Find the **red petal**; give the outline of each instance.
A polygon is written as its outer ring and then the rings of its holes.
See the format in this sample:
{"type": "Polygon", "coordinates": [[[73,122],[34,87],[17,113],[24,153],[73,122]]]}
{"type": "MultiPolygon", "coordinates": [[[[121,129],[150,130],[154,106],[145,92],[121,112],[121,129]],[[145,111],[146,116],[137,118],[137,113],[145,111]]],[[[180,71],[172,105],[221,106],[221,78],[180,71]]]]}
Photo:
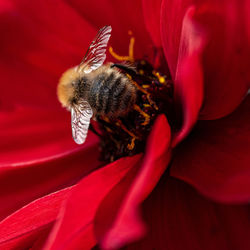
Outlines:
{"type": "Polygon", "coordinates": [[[0,223],[0,249],[12,249],[16,248],[20,249],[29,248],[34,244],[41,246],[41,239],[44,240],[48,233],[57,216],[63,201],[67,198],[71,188],[67,188],[51,194],[42,198],[38,199],[17,211],[15,213],[8,217],[0,223]]]}
{"type": "Polygon", "coordinates": [[[162,0],[161,11],[161,17],[160,23],[161,27],[161,36],[162,44],[167,62],[168,62],[169,68],[172,75],[173,79],[175,78],[176,71],[179,52],[179,46],[180,42],[183,23],[183,19],[186,12],[187,8],[190,4],[185,0],[174,1],[170,0],[162,0]]]}
{"type": "Polygon", "coordinates": [[[250,75],[248,66],[250,62],[249,57],[250,51],[250,47],[245,34],[246,20],[247,15],[243,17],[244,9],[243,4],[235,0],[233,1],[224,1],[224,3],[216,1],[211,5],[207,5],[207,15],[201,15],[201,23],[205,25],[211,38],[204,54],[203,66],[204,68],[205,90],[205,99],[203,108],[200,117],[202,119],[216,119],[231,113],[241,102],[249,87],[250,75]],[[210,23],[209,27],[206,26],[210,23]]]}
{"type": "Polygon", "coordinates": [[[65,2],[57,0],[52,4],[39,0],[35,2],[25,1],[9,1],[3,0],[0,4],[1,13],[0,32],[1,30],[0,63],[0,71],[2,83],[0,102],[1,108],[24,105],[34,107],[39,106],[51,108],[60,106],[56,96],[56,87],[59,78],[63,71],[72,66],[77,64],[81,61],[84,54],[84,48],[87,49],[91,41],[96,34],[96,30],[65,2]]]}
{"type": "Polygon", "coordinates": [[[98,210],[95,221],[95,230],[101,246],[105,249],[116,249],[128,243],[142,237],[145,233],[145,227],[140,214],[140,205],[150,193],[157,183],[162,174],[168,165],[171,154],[168,150],[170,141],[170,128],[166,119],[163,115],[158,118],[148,139],[148,145],[142,165],[139,169],[131,169],[127,175],[104,199],[98,210]]]}
{"type": "MultiPolygon", "coordinates": [[[[153,48],[151,40],[147,32],[145,25],[143,21],[143,16],[142,5],[141,1],[135,1],[131,0],[123,1],[122,4],[118,1],[104,0],[100,1],[96,0],[88,1],[90,0],[66,0],[83,18],[87,20],[92,24],[98,29],[105,25],[112,25],[112,36],[110,40],[110,43],[114,49],[115,52],[122,55],[128,55],[128,48],[130,36],[127,34],[131,30],[135,39],[135,58],[141,58],[148,55],[147,51],[148,52],[152,51],[153,48]]],[[[108,54],[108,60],[114,61],[114,58],[108,54]]]]}
{"type": "Polygon", "coordinates": [[[183,20],[183,24],[180,44],[179,53],[178,65],[177,66],[175,84],[175,98],[177,103],[181,103],[183,111],[183,122],[181,130],[177,133],[173,140],[172,145],[175,146],[185,137],[186,137],[198,119],[198,115],[203,101],[203,75],[201,67],[201,54],[204,46],[205,40],[205,36],[193,20],[193,18],[195,11],[194,7],[190,7],[187,11],[183,20]]]}
{"type": "Polygon", "coordinates": [[[91,240],[93,238],[92,223],[97,209],[101,201],[107,194],[126,174],[129,170],[137,165],[140,160],[141,156],[137,154],[137,156],[125,158],[119,160],[94,172],[86,177],[80,182],[77,185],[72,191],[71,195],[68,200],[65,207],[61,212],[58,222],[55,226],[50,236],[50,238],[46,246],[46,249],[57,249],[63,247],[68,249],[72,249],[80,239],[86,240],[88,244],[92,246],[95,245],[95,240],[88,242],[89,235],[92,235],[91,240]]]}
{"type": "Polygon", "coordinates": [[[250,1],[245,1],[245,5],[244,9],[245,11],[245,15],[247,19],[245,30],[246,33],[248,37],[248,44],[250,44],[250,17],[249,13],[250,5],[250,1]]]}
{"type": "Polygon", "coordinates": [[[161,47],[162,42],[161,44],[160,25],[160,20],[161,8],[162,0],[142,0],[144,19],[144,20],[147,30],[149,33],[153,42],[156,47],[161,47]]]}
{"type": "Polygon", "coordinates": [[[238,109],[228,117],[214,121],[200,121],[197,125],[194,131],[177,149],[171,170],[171,175],[181,179],[193,185],[201,192],[205,195],[215,200],[223,202],[248,202],[250,198],[250,170],[249,166],[250,160],[250,132],[249,128],[250,120],[249,112],[250,108],[250,95],[246,99],[238,109]]]}
{"type": "Polygon", "coordinates": [[[24,65],[28,67],[35,64],[41,70],[58,75],[62,70],[80,62],[84,52],[84,46],[86,49],[95,35],[96,29],[82,17],[78,15],[77,11],[73,9],[66,2],[59,0],[55,0],[52,5],[40,0],[35,2],[25,1],[12,1],[11,7],[6,7],[5,4],[10,1],[2,0],[1,5],[2,14],[1,16],[2,20],[0,28],[3,39],[1,41],[1,50],[5,57],[0,59],[10,58],[23,59],[22,63],[27,63],[32,65],[24,65]],[[17,41],[17,36],[20,39],[17,41]]]}
{"type": "Polygon", "coordinates": [[[201,196],[187,184],[165,175],[150,196],[143,205],[143,209],[146,220],[150,227],[149,234],[141,241],[125,248],[126,250],[139,249],[147,250],[156,249],[192,250],[196,249],[211,250],[217,249],[224,250],[234,249],[249,250],[250,242],[249,236],[250,232],[249,215],[249,206],[230,206],[218,204],[210,201],[201,196]]]}
{"type": "Polygon", "coordinates": [[[195,19],[203,28],[208,36],[208,42],[202,55],[202,71],[204,74],[204,79],[205,95],[203,108],[200,119],[215,119],[226,115],[233,111],[240,103],[247,91],[249,86],[248,84],[250,77],[248,68],[249,62],[249,46],[246,35],[246,18],[243,5],[236,0],[232,1],[201,1],[195,2],[190,0],[175,1],[163,0],[162,9],[162,23],[161,31],[164,50],[172,75],[175,76],[178,62],[180,57],[185,57],[186,55],[182,55],[179,50],[179,45],[181,38],[181,26],[184,15],[187,9],[193,2],[197,11],[195,19]]]}
{"type": "Polygon", "coordinates": [[[1,155],[0,156],[0,219],[31,201],[59,188],[64,187],[77,181],[94,169],[101,165],[98,159],[97,138],[90,133],[86,143],[82,146],[77,146],[71,138],[70,123],[69,117],[66,117],[66,112],[61,114],[52,110],[25,109],[12,112],[0,113],[1,124],[0,127],[0,135],[1,139],[0,146],[1,155]]]}
{"type": "Polygon", "coordinates": [[[77,152],[91,145],[97,144],[97,139],[90,131],[88,138],[87,143],[82,146],[77,146],[72,139],[71,135],[70,114],[62,109],[60,113],[58,110],[49,109],[51,110],[43,109],[29,109],[17,109],[13,111],[5,112],[0,113],[1,124],[0,125],[0,138],[1,136],[0,149],[1,153],[0,158],[0,168],[6,167],[4,168],[21,166],[39,163],[51,160],[77,152]]]}

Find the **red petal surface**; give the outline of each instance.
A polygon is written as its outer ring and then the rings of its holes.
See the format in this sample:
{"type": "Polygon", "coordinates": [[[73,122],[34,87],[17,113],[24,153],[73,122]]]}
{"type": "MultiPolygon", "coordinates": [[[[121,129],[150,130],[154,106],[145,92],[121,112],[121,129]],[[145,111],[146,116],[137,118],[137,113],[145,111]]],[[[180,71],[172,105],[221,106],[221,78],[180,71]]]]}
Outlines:
{"type": "Polygon", "coordinates": [[[0,52],[0,70],[2,83],[0,102],[1,108],[12,106],[28,105],[33,107],[40,106],[49,108],[56,107],[60,108],[56,95],[56,86],[61,73],[66,69],[80,62],[84,52],[88,45],[95,35],[96,30],[85,21],[69,6],[61,1],[56,0],[52,4],[45,1],[7,1],[3,0],[1,3],[0,22],[1,41],[0,52]],[[85,33],[81,30],[85,26],[85,33]]]}
{"type": "Polygon", "coordinates": [[[89,247],[95,245],[95,241],[93,237],[92,225],[95,214],[101,201],[107,194],[126,174],[130,169],[135,167],[139,162],[141,158],[141,154],[133,157],[124,158],[117,161],[94,172],[86,177],[80,182],[76,186],[73,190],[65,206],[61,211],[59,219],[52,232],[45,249],[73,249],[73,246],[77,246],[80,240],[85,240],[89,247]]]}
{"type": "Polygon", "coordinates": [[[250,1],[246,1],[245,4],[245,9],[244,7],[245,12],[246,13],[244,13],[247,19],[245,30],[246,34],[247,32],[248,40],[248,44],[250,44],[250,17],[249,13],[250,5],[250,1]]]}
{"type": "Polygon", "coordinates": [[[198,119],[198,115],[203,101],[203,73],[201,67],[201,55],[205,42],[205,35],[195,23],[193,19],[195,11],[195,7],[190,7],[187,11],[184,17],[180,43],[178,64],[177,66],[175,82],[175,99],[177,103],[181,103],[183,112],[183,123],[181,128],[176,135],[173,140],[172,145],[175,146],[185,137],[186,137],[198,119]]]}
{"type": "Polygon", "coordinates": [[[246,99],[236,111],[227,117],[214,121],[200,121],[195,128],[194,132],[177,148],[171,169],[171,175],[183,180],[193,185],[203,194],[215,200],[223,202],[248,202],[250,198],[250,153],[250,117],[249,113],[250,107],[250,96],[248,95],[246,99]]]}
{"type": "MultiPolygon", "coordinates": [[[[34,2],[27,0],[22,1],[18,0],[7,1],[3,0],[1,3],[1,23],[0,27],[2,36],[1,43],[1,59],[5,62],[8,58],[15,62],[21,59],[23,64],[28,70],[34,66],[40,69],[40,74],[44,71],[58,77],[65,69],[80,62],[84,54],[84,50],[86,50],[96,33],[96,29],[86,21],[73,9],[65,2],[58,0],[52,2],[39,0],[34,2]],[[17,42],[16,37],[21,37],[17,42]],[[6,3],[8,4],[6,8],[6,3]]],[[[33,80],[33,85],[36,85],[33,80]]],[[[24,82],[22,84],[28,84],[24,82]]]]}
{"type": "Polygon", "coordinates": [[[165,175],[150,196],[143,205],[143,209],[145,220],[150,226],[149,234],[141,241],[125,248],[126,250],[141,249],[146,250],[157,249],[192,250],[196,249],[211,250],[236,250],[234,249],[248,250],[250,246],[250,241],[249,236],[250,232],[249,215],[249,206],[230,206],[218,204],[210,201],[201,196],[192,188],[183,182],[165,175]]]}
{"type": "Polygon", "coordinates": [[[67,188],[34,201],[26,206],[17,211],[13,214],[8,217],[0,223],[0,249],[22,249],[34,247],[39,245],[41,250],[41,239],[45,240],[45,236],[47,236],[49,231],[57,216],[60,208],[62,204],[62,202],[66,200],[71,189],[72,188],[67,188]]]}
{"type": "Polygon", "coordinates": [[[0,131],[1,142],[0,143],[0,201],[1,205],[0,210],[0,218],[3,218],[10,213],[37,198],[48,193],[59,189],[75,182],[94,169],[101,165],[98,159],[97,139],[93,134],[89,133],[89,137],[84,145],[79,147],[73,141],[71,137],[70,125],[70,121],[67,116],[66,112],[61,114],[52,110],[53,111],[34,109],[20,109],[13,112],[0,113],[1,120],[0,131]]]}
{"type": "MultiPolygon", "coordinates": [[[[112,25],[112,34],[111,38],[110,43],[116,53],[123,55],[128,55],[128,48],[130,36],[128,35],[128,31],[131,30],[135,39],[135,58],[141,58],[150,54],[153,49],[153,45],[151,40],[147,32],[143,19],[142,3],[139,1],[128,0],[123,2],[108,0],[104,0],[100,1],[96,0],[88,1],[90,0],[67,0],[74,10],[78,11],[79,15],[81,15],[83,19],[88,20],[88,22],[94,25],[96,30],[105,25],[112,25]]],[[[114,58],[108,54],[107,55],[108,60],[114,61],[114,58]]]]}
{"type": "Polygon", "coordinates": [[[162,43],[161,41],[160,28],[160,20],[161,8],[162,0],[142,0],[143,12],[144,16],[144,20],[147,30],[149,33],[151,38],[154,43],[155,47],[161,47],[162,43]]]}
{"type": "Polygon", "coordinates": [[[50,110],[46,109],[20,108],[13,111],[4,112],[0,112],[0,121],[1,119],[0,128],[0,149],[1,153],[0,158],[0,168],[16,167],[44,162],[51,160],[77,152],[89,146],[97,145],[97,138],[90,131],[88,138],[87,143],[81,146],[78,146],[73,142],[71,134],[70,118],[70,114],[62,109],[60,113],[55,109],[50,110]]]}
{"type": "Polygon", "coordinates": [[[95,231],[103,249],[116,249],[130,242],[142,237],[145,233],[145,226],[141,218],[140,211],[140,205],[142,202],[149,194],[155,186],[164,171],[167,167],[170,159],[171,153],[169,150],[170,138],[170,128],[166,119],[163,115],[159,117],[158,116],[148,140],[148,144],[142,164],[139,169],[131,169],[127,175],[104,199],[98,210],[95,221],[95,231]]]}
{"type": "Polygon", "coordinates": [[[215,119],[226,115],[233,111],[240,103],[247,91],[249,84],[249,72],[248,68],[249,62],[249,45],[246,34],[246,29],[247,15],[244,15],[244,5],[240,2],[236,0],[230,1],[201,1],[181,0],[177,1],[163,0],[162,6],[161,25],[161,32],[164,51],[173,77],[175,78],[179,58],[185,58],[187,54],[181,54],[179,50],[180,43],[182,38],[181,33],[183,19],[188,7],[194,4],[196,11],[196,20],[203,28],[208,36],[208,42],[202,54],[202,71],[204,75],[204,103],[200,118],[203,119],[215,119]]]}

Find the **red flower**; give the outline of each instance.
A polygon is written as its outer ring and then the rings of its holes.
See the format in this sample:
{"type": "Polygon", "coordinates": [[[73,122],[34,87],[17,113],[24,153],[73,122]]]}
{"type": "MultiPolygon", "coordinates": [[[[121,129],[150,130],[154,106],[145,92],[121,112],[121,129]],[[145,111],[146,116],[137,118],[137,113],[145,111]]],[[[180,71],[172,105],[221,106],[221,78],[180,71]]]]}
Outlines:
{"type": "MultiPolygon", "coordinates": [[[[249,20],[248,13],[250,1],[187,1],[153,0],[117,2],[113,1],[31,1],[16,1],[2,0],[0,11],[1,47],[0,68],[2,84],[0,102],[1,129],[0,182],[1,187],[0,228],[0,249],[42,249],[89,249],[97,244],[104,248],[116,248],[142,238],[148,230],[145,238],[127,248],[157,249],[249,249],[249,235],[250,230],[248,208],[245,204],[250,199],[250,170],[249,165],[250,135],[249,96],[242,102],[249,88],[249,20]],[[135,57],[141,58],[156,49],[157,53],[163,49],[174,83],[176,109],[183,117],[182,127],[177,133],[169,126],[165,116],[159,116],[148,139],[146,153],[120,159],[104,167],[98,160],[98,139],[90,132],[86,143],[82,146],[75,145],[71,137],[69,114],[60,107],[56,97],[56,85],[62,72],[79,62],[97,30],[105,24],[110,24],[113,29],[111,44],[120,54],[127,54],[128,30],[132,30],[136,40],[135,57]],[[160,182],[148,198],[166,168],[168,167],[160,182]],[[142,207],[144,219],[141,214],[141,204],[146,199],[142,207]]],[[[159,61],[163,66],[164,58],[159,61]]]]}

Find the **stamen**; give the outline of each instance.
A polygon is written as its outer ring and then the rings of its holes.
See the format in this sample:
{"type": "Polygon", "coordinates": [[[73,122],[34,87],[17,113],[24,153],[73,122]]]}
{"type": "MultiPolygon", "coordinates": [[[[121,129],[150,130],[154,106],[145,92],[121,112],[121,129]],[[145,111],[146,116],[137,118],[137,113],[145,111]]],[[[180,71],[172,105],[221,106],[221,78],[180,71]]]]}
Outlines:
{"type": "Polygon", "coordinates": [[[134,48],[135,38],[133,37],[130,38],[129,49],[129,58],[130,56],[132,63],[134,60],[134,48]]]}
{"type": "Polygon", "coordinates": [[[153,102],[150,96],[150,93],[145,90],[144,88],[139,85],[134,81],[133,82],[133,83],[137,88],[139,90],[145,94],[147,99],[150,104],[150,105],[154,106],[155,109],[158,110],[158,106],[156,105],[154,101],[153,102]]]}
{"type": "Polygon", "coordinates": [[[166,81],[164,76],[161,76],[159,72],[153,71],[153,73],[158,79],[160,83],[164,84],[166,81]]]}
{"type": "Polygon", "coordinates": [[[128,130],[125,126],[121,121],[122,120],[117,120],[116,125],[121,127],[124,131],[132,137],[137,138],[138,138],[138,137],[128,130]]]}
{"type": "Polygon", "coordinates": [[[135,145],[135,141],[136,139],[137,138],[133,137],[130,144],[127,145],[127,147],[129,150],[133,150],[135,145]]]}
{"type": "Polygon", "coordinates": [[[109,52],[116,60],[121,61],[131,61],[131,58],[128,56],[121,56],[114,52],[112,47],[110,45],[109,50],[109,52]]]}
{"type": "Polygon", "coordinates": [[[133,149],[135,145],[135,140],[139,138],[138,137],[128,130],[125,126],[121,121],[122,120],[117,120],[116,125],[120,127],[128,134],[132,137],[131,141],[132,142],[128,144],[127,147],[129,150],[133,150],[133,149]]]}
{"type": "Polygon", "coordinates": [[[145,119],[145,121],[140,125],[144,126],[148,125],[148,124],[150,120],[150,116],[148,114],[141,110],[141,108],[137,105],[135,103],[134,108],[134,109],[140,113],[145,119]]]}
{"type": "MultiPolygon", "coordinates": [[[[134,59],[134,49],[135,39],[136,38],[132,37],[130,39],[128,51],[128,56],[123,56],[119,55],[115,52],[114,51],[112,47],[110,46],[109,48],[109,52],[116,60],[121,61],[127,61],[132,62],[136,61],[134,59]]],[[[132,31],[130,29],[128,33],[130,35],[132,35],[132,31]]]]}

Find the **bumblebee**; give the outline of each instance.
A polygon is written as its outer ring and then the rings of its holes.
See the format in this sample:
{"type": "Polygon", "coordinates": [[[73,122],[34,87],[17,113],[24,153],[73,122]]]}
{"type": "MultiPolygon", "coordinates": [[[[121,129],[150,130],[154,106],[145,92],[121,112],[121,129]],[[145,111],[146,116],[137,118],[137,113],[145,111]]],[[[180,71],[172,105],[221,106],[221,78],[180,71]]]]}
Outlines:
{"type": "MultiPolygon", "coordinates": [[[[137,88],[129,78],[118,69],[128,67],[125,65],[120,65],[111,63],[103,64],[106,58],[106,48],[111,35],[112,26],[105,26],[100,29],[97,35],[89,47],[83,59],[79,65],[64,72],[59,81],[57,92],[59,101],[61,102],[62,106],[67,108],[71,113],[71,120],[72,134],[74,141],[78,144],[84,143],[86,138],[91,118],[99,115],[113,119],[125,116],[133,107],[136,101],[137,93],[137,88]]],[[[132,66],[128,69],[133,70],[132,66]]]]}

